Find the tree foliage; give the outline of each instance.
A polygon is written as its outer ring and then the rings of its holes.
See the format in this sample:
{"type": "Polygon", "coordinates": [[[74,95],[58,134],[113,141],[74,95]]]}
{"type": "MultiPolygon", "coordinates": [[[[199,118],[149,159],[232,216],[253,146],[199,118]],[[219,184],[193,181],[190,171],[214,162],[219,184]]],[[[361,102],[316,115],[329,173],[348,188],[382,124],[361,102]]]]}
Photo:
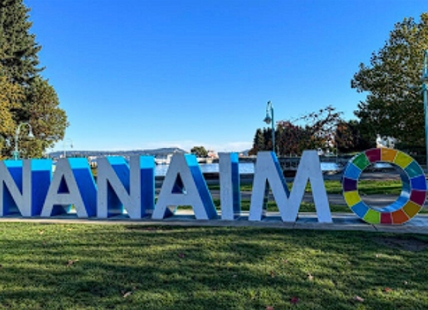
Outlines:
{"type": "Polygon", "coordinates": [[[311,149],[334,149],[334,129],[337,123],[340,119],[341,112],[336,112],[334,107],[328,106],[325,108],[308,114],[293,121],[288,120],[278,122],[278,149],[280,155],[300,155],[304,150],[311,149]],[[303,123],[303,125],[299,125],[299,123],[303,123]]]}
{"type": "Polygon", "coordinates": [[[191,149],[191,153],[197,156],[198,157],[203,158],[207,157],[208,153],[206,149],[202,146],[195,146],[191,149]]]}
{"type": "Polygon", "coordinates": [[[12,148],[14,148],[16,130],[21,123],[29,123],[36,138],[31,141],[25,138],[28,134],[28,127],[20,131],[21,135],[18,139],[19,151],[26,157],[40,157],[47,147],[52,147],[54,143],[60,140],[64,137],[65,130],[68,125],[65,111],[60,108],[57,95],[53,87],[39,73],[44,69],[39,67],[38,53],[42,47],[35,42],[35,35],[30,33],[31,23],[28,16],[29,10],[21,0],[0,0],[0,60],[1,74],[0,87],[9,89],[0,99],[0,120],[2,124],[0,128],[0,140],[2,147],[0,153],[2,157],[9,156],[12,148]],[[4,141],[10,141],[9,146],[4,141]]]}
{"type": "MultiPolygon", "coordinates": [[[[14,114],[14,109],[18,109],[20,107],[20,103],[24,97],[23,90],[19,85],[12,83],[4,76],[0,76],[0,149],[9,149],[9,142],[3,137],[8,137],[13,136],[14,132],[15,125],[14,114]]],[[[0,151],[0,159],[3,159],[4,157],[0,151]]]]}
{"type": "Polygon", "coordinates": [[[12,82],[22,85],[27,85],[42,69],[38,68],[39,60],[37,54],[42,47],[35,42],[35,35],[29,33],[32,24],[28,19],[28,14],[30,10],[24,6],[21,0],[0,0],[0,35],[1,63],[7,75],[12,82]]]}
{"type": "Polygon", "coordinates": [[[308,149],[305,146],[310,139],[309,134],[304,127],[297,125],[293,124],[291,120],[284,120],[277,123],[276,135],[277,147],[277,153],[280,155],[286,155],[293,156],[301,155],[304,149],[308,149]]]}
{"type": "Polygon", "coordinates": [[[424,50],[428,49],[428,13],[422,13],[419,24],[412,18],[407,18],[396,24],[384,46],[377,52],[372,54],[369,65],[360,64],[359,70],[354,76],[350,85],[359,92],[368,92],[367,99],[359,104],[355,115],[360,118],[361,131],[375,140],[376,134],[384,136],[392,136],[402,141],[406,141],[416,146],[424,144],[424,111],[420,80],[423,67],[423,60],[424,50]]]}
{"type": "MultiPolygon", "coordinates": [[[[339,146],[344,145],[350,147],[354,147],[355,140],[350,132],[344,130],[346,122],[341,118],[342,112],[337,112],[335,108],[331,106],[327,107],[294,120],[284,120],[277,122],[275,131],[276,149],[278,155],[283,156],[300,156],[304,150],[322,149],[334,152],[339,146]]],[[[270,128],[268,129],[257,129],[254,139],[253,146],[249,154],[255,154],[259,151],[263,151],[272,150],[272,140],[271,136],[272,132],[270,128]]]]}
{"type": "Polygon", "coordinates": [[[335,140],[337,149],[339,153],[346,153],[359,152],[376,146],[375,139],[366,139],[366,135],[361,131],[363,127],[361,125],[357,120],[352,120],[348,121],[342,121],[338,123],[336,127],[335,140]]]}

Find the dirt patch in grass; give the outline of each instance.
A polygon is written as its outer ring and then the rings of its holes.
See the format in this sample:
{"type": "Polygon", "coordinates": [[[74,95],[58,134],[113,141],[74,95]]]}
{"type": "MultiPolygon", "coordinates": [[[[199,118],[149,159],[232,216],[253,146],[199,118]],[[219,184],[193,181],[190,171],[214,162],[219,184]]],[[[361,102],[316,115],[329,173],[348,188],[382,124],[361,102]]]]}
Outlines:
{"type": "Polygon", "coordinates": [[[384,236],[386,237],[376,237],[375,236],[374,241],[380,245],[382,245],[391,248],[414,252],[422,251],[426,249],[428,249],[428,241],[421,240],[413,237],[408,238],[388,236],[384,236]]]}

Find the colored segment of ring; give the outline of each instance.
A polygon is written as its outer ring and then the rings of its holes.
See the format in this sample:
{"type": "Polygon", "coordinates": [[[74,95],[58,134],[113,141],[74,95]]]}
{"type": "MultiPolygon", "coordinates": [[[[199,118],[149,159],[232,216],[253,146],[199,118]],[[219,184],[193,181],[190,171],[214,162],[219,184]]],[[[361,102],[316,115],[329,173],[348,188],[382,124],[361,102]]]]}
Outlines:
{"type": "Polygon", "coordinates": [[[403,152],[394,149],[384,148],[379,148],[375,149],[370,149],[357,155],[350,160],[344,171],[342,184],[344,197],[347,204],[357,216],[366,222],[372,224],[402,224],[413,218],[420,210],[423,206],[426,198],[427,190],[427,186],[424,172],[417,162],[410,156],[403,152]],[[359,179],[363,171],[369,166],[378,162],[390,163],[399,168],[402,185],[402,190],[400,196],[391,204],[385,207],[379,208],[375,208],[367,205],[361,198],[357,188],[359,179]]]}

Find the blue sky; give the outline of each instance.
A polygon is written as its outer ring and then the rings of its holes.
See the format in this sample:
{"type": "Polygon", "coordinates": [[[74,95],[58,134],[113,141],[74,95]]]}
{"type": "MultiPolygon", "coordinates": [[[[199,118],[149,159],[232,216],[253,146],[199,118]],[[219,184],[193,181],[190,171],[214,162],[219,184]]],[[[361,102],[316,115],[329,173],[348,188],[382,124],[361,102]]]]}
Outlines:
{"type": "MultiPolygon", "coordinates": [[[[275,110],[275,120],[293,119],[329,105],[335,106],[348,119],[352,118],[357,105],[365,96],[350,88],[350,80],[361,62],[368,63],[372,52],[382,47],[395,23],[406,17],[414,17],[418,20],[421,13],[428,10],[427,0],[286,0],[280,1],[252,0],[23,0],[31,10],[30,15],[36,40],[43,48],[39,54],[41,63],[46,68],[43,74],[56,89],[62,107],[68,114],[70,125],[66,134],[66,140],[72,140],[75,150],[97,150],[142,149],[164,147],[180,147],[188,150],[198,144],[217,151],[240,151],[251,147],[255,130],[264,126],[263,120],[267,101],[272,100],[275,110]]],[[[60,141],[55,148],[60,151],[64,146],[60,141]]]]}

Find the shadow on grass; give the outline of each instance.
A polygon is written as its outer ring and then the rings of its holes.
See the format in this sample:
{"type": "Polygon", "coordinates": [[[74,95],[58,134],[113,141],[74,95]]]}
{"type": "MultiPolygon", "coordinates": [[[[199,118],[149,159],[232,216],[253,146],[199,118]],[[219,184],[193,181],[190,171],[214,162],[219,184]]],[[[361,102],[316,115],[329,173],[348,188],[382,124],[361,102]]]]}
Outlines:
{"type": "Polygon", "coordinates": [[[7,223],[2,226],[0,233],[2,250],[0,256],[0,307],[17,309],[26,308],[73,309],[77,308],[182,309],[265,309],[267,305],[279,309],[294,307],[305,309],[354,309],[357,304],[369,308],[395,308],[422,309],[428,307],[428,298],[425,293],[428,282],[425,276],[427,270],[428,250],[415,252],[380,242],[379,238],[427,243],[427,236],[420,236],[347,232],[297,231],[276,229],[237,227],[161,227],[89,225],[59,225],[15,224],[7,223]],[[355,294],[365,299],[361,304],[353,300],[355,294]],[[299,300],[295,306],[289,302],[294,296],[299,300]]]}

